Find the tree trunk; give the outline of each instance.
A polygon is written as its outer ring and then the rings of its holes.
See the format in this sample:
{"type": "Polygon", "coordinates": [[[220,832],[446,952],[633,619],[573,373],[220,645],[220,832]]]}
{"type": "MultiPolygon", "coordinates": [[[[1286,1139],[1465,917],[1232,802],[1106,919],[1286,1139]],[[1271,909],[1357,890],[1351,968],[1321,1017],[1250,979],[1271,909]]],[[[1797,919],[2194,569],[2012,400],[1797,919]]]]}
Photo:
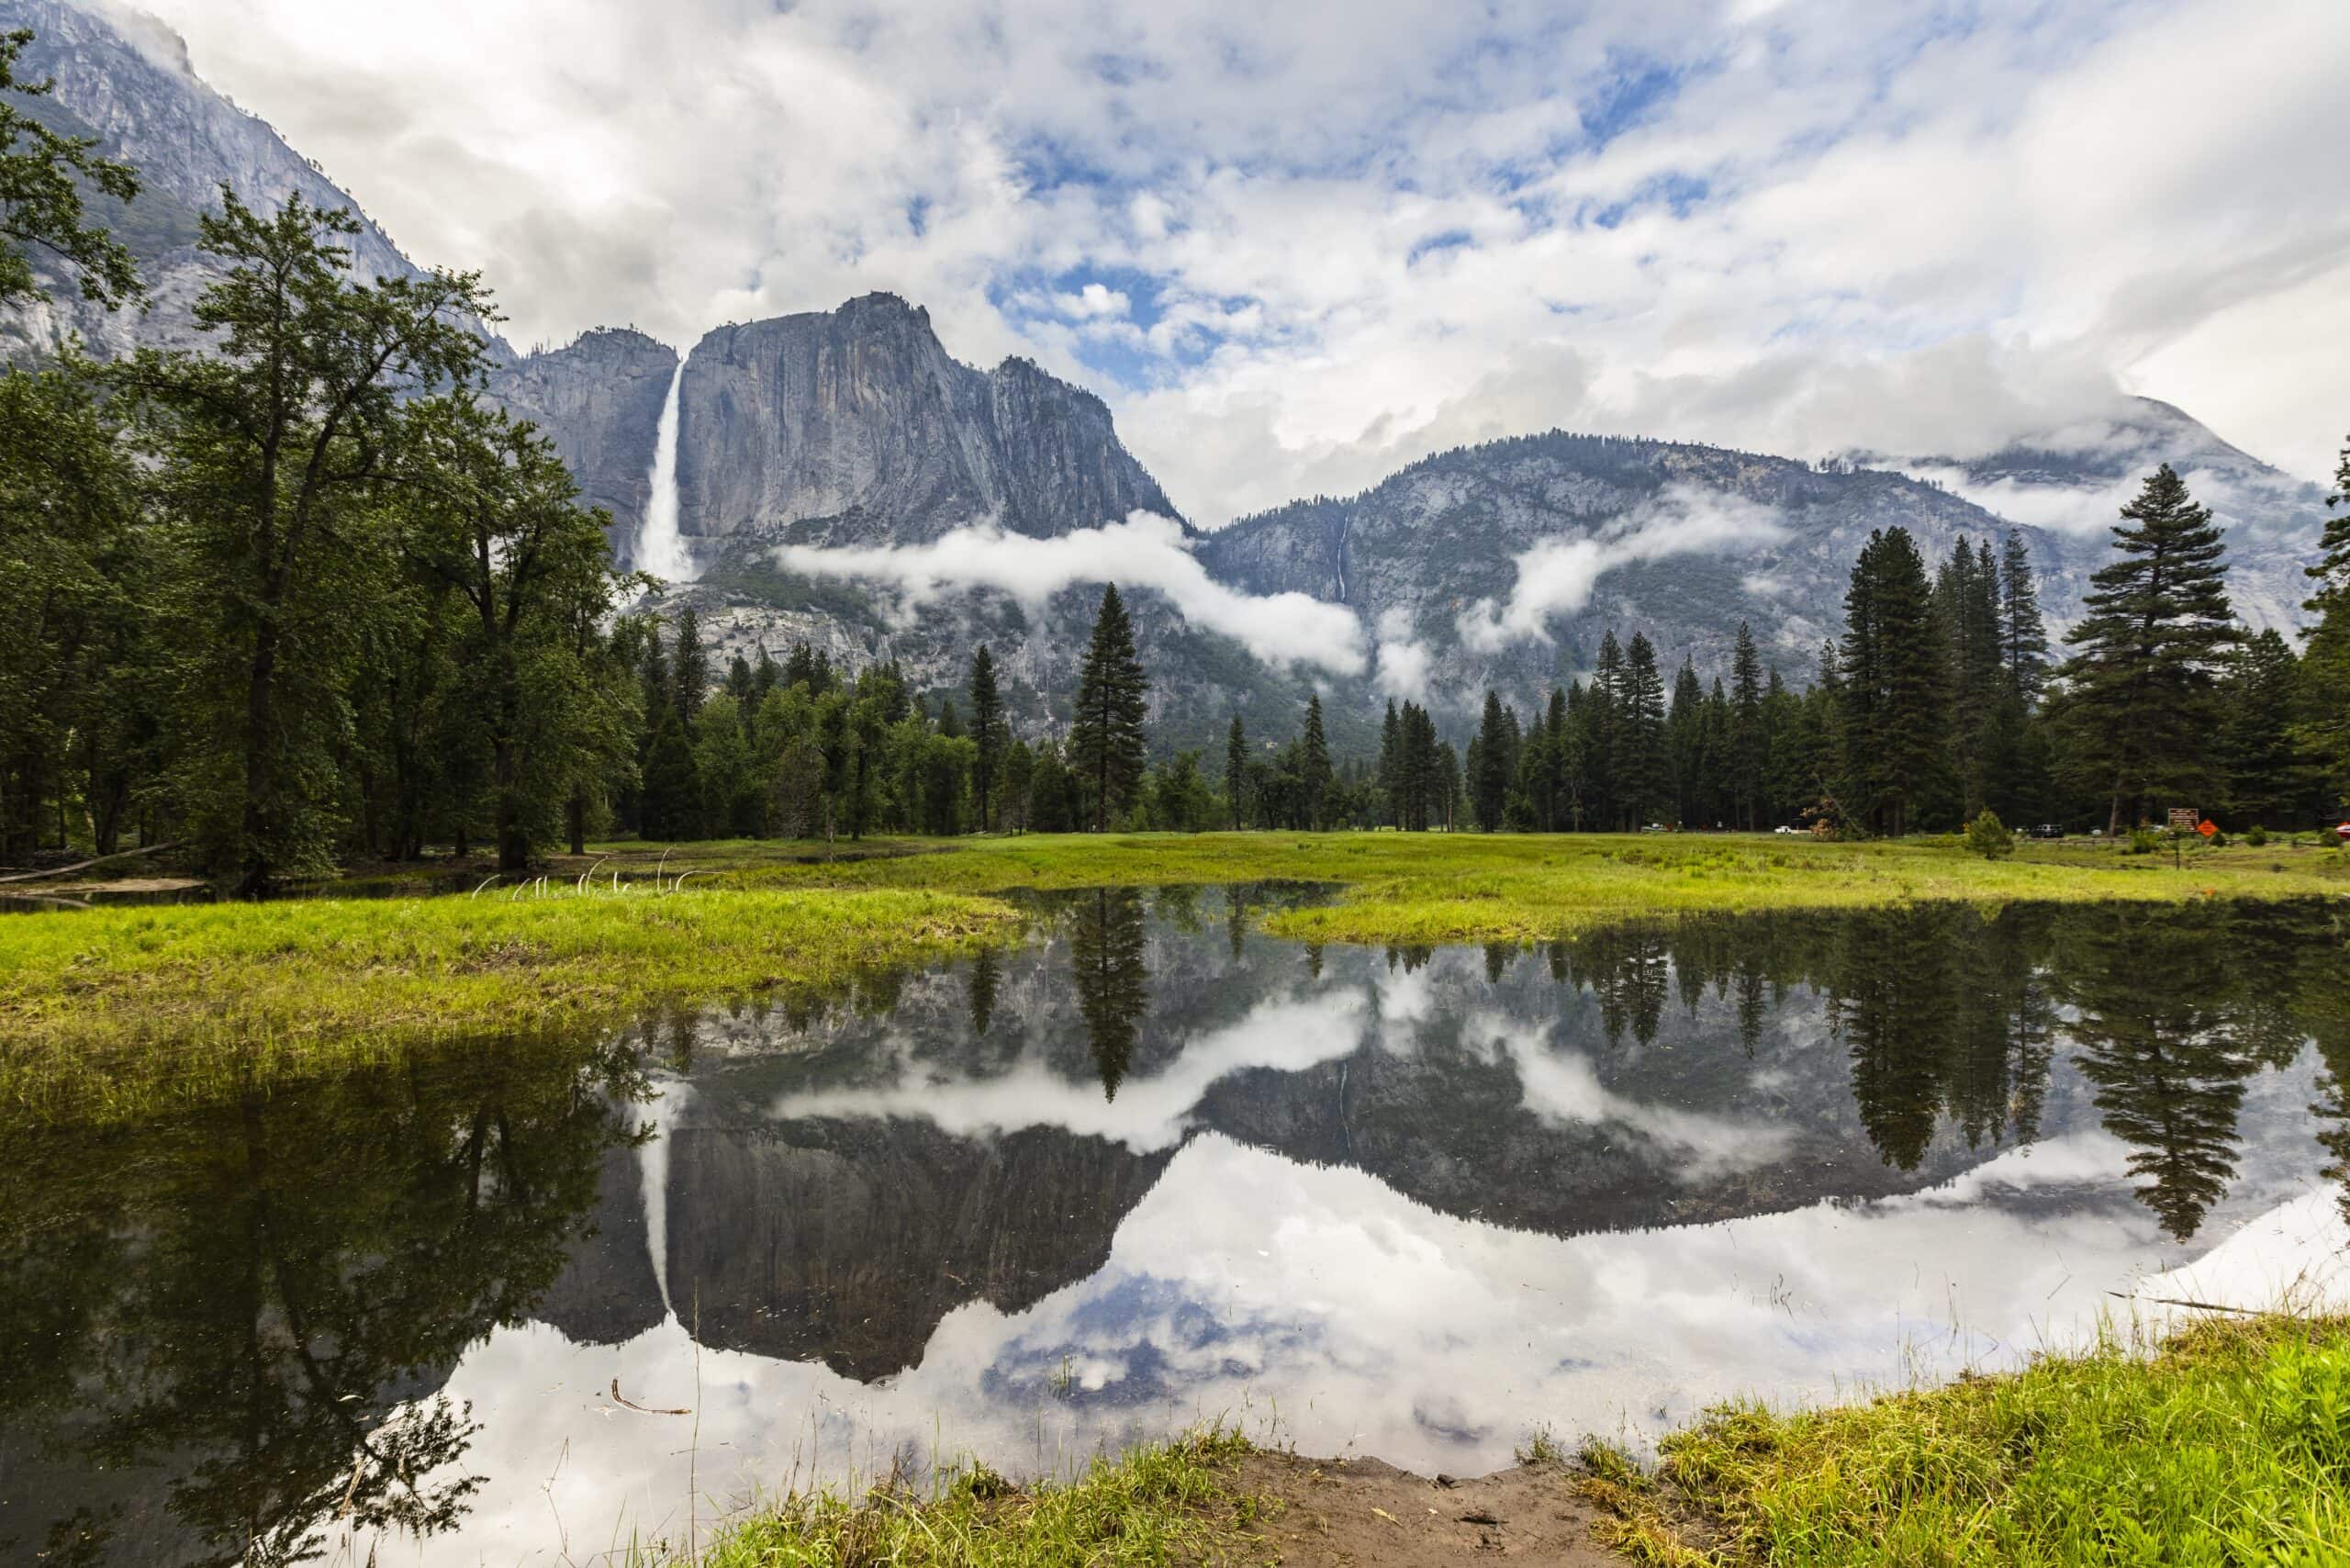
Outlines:
{"type": "Polygon", "coordinates": [[[587,804],[583,789],[575,788],[566,805],[566,822],[570,854],[575,857],[585,856],[585,823],[587,804]]]}
{"type": "Polygon", "coordinates": [[[278,637],[274,616],[280,595],[274,591],[264,595],[265,612],[256,631],[255,650],[249,681],[244,740],[245,777],[239,848],[239,879],[235,891],[241,897],[255,897],[268,890],[274,868],[266,844],[273,778],[268,747],[278,637]]]}

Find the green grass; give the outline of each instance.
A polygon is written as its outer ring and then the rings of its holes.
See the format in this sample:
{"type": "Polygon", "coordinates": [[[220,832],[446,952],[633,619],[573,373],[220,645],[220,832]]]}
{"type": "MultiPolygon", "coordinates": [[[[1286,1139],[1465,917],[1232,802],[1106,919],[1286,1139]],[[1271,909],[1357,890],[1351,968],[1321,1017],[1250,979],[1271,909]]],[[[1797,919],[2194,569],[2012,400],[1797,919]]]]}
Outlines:
{"type": "Polygon", "coordinates": [[[841,987],[863,970],[935,959],[1011,934],[1013,912],[991,901],[926,891],[703,890],[692,880],[684,890],[535,898],[306,899],[266,903],[118,908],[0,920],[0,1105],[31,1116],[108,1119],[173,1103],[203,1103],[246,1084],[383,1061],[405,1051],[478,1038],[607,1028],[668,1002],[841,987]]]}
{"type": "Polygon", "coordinates": [[[1666,1441],[1652,1481],[1602,1444],[1585,1447],[1586,1490],[1617,1517],[1616,1546],[1638,1562],[1829,1567],[1846,1564],[2280,1564],[2301,1568],[2350,1562],[2350,1320],[2272,1317],[2198,1325],[2149,1355],[2111,1336],[2087,1354],[2044,1357],[2021,1372],[1881,1399],[1860,1406],[1779,1416],[1750,1404],[1723,1407],[1666,1441]]]}
{"type": "Polygon", "coordinates": [[[1927,901],[2014,902],[2185,901],[2201,897],[2277,898],[2350,892],[2350,857],[2332,848],[2198,848],[2177,870],[2169,862],[2099,848],[2031,850],[1995,863],[1964,852],[1955,840],[1844,845],[1760,835],[1532,835],[1257,833],[1253,834],[1032,836],[953,841],[940,853],[837,865],[744,866],[721,880],[737,886],[914,887],[988,893],[1007,889],[1286,880],[1344,884],[1330,905],[1275,912],[1264,923],[1273,934],[1303,940],[1398,944],[1540,940],[1620,918],[1686,912],[1884,906],[1927,901]]]}
{"type": "MultiPolygon", "coordinates": [[[[2198,848],[2180,870],[2166,859],[2087,849],[2033,850],[1994,864],[1946,843],[1841,845],[1764,836],[1255,834],[883,840],[836,846],[737,843],[603,846],[587,861],[556,860],[546,896],[309,897],[266,904],[111,908],[0,919],[0,1103],[39,1117],[129,1115],[164,1103],[214,1099],[240,1085],[335,1070],[416,1048],[623,1023],[645,1008],[845,982],[857,969],[926,962],[1013,931],[1012,912],[988,895],[1024,889],[1290,880],[1335,884],[1330,904],[1270,912],[1266,928],[1286,938],[1404,945],[1539,940],[1622,918],[1676,913],[1895,905],[1913,902],[2276,898],[2350,891],[2350,856],[2319,848],[2198,848]],[[685,891],[645,890],[666,855],[667,877],[693,870],[685,891]],[[595,896],[576,895],[576,875],[604,857],[595,896]],[[639,890],[610,892],[613,873],[639,890]]],[[[383,893],[415,877],[445,889],[475,879],[447,865],[435,871],[367,872],[345,891],[383,893]]]]}
{"type": "Polygon", "coordinates": [[[1236,1487],[1237,1461],[1252,1450],[1248,1440],[1228,1430],[1214,1429],[1098,1462],[1069,1483],[1018,1489],[982,1467],[944,1482],[926,1498],[910,1499],[897,1487],[879,1487],[860,1495],[826,1492],[791,1499],[729,1527],[695,1559],[669,1553],[639,1553],[643,1563],[697,1568],[851,1568],[887,1564],[915,1568],[1133,1568],[1178,1562],[1248,1561],[1263,1503],[1236,1487]]]}

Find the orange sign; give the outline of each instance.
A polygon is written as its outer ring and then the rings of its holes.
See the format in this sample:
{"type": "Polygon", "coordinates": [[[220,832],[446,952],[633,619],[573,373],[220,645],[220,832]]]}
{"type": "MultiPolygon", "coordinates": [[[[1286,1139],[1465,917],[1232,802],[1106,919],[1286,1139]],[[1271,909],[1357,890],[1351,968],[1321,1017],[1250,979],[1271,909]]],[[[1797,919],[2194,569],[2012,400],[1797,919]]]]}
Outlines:
{"type": "Polygon", "coordinates": [[[2197,831],[2207,839],[2213,837],[2220,830],[2212,821],[2206,819],[2199,823],[2197,831]]]}

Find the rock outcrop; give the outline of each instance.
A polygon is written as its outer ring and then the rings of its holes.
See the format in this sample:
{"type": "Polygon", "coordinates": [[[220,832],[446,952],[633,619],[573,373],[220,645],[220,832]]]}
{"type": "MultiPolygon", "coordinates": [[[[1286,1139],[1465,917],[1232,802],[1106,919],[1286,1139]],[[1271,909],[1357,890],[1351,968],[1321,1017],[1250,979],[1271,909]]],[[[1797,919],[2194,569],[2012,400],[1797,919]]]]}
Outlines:
{"type": "Polygon", "coordinates": [[[588,331],[565,348],[531,353],[491,373],[488,395],[516,416],[532,420],[549,436],[581,487],[583,502],[610,511],[616,555],[632,565],[632,553],[648,501],[659,416],[678,362],[676,350],[632,329],[588,331]]]}
{"type": "Polygon", "coordinates": [[[927,312],[891,295],[875,293],[836,309],[715,329],[692,349],[682,383],[679,430],[680,530],[690,543],[756,531],[819,543],[915,543],[979,521],[1033,535],[1050,535],[1121,520],[1136,509],[1174,514],[1166,494],[1118,441],[1104,404],[1020,359],[984,373],[952,359],[933,330],[927,312]]]}

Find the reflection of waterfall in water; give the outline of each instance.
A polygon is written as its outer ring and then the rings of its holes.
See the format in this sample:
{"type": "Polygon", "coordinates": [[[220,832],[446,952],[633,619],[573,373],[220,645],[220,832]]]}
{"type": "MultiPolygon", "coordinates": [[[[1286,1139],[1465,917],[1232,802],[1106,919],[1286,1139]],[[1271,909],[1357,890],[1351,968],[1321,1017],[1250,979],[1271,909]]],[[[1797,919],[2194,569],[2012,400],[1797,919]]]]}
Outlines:
{"type": "Polygon", "coordinates": [[[667,1184],[669,1167],[668,1139],[671,1127],[690,1099],[691,1092],[684,1083],[672,1081],[663,1083],[660,1095],[649,1107],[650,1136],[639,1147],[640,1187],[644,1211],[645,1244],[665,1315],[675,1317],[669,1292],[666,1252],[667,1184]]]}
{"type": "Polygon", "coordinates": [[[673,582],[692,580],[691,564],[680,538],[677,469],[680,393],[685,363],[682,356],[669,386],[657,425],[655,458],[650,477],[650,495],[636,549],[636,567],[673,582]]]}

